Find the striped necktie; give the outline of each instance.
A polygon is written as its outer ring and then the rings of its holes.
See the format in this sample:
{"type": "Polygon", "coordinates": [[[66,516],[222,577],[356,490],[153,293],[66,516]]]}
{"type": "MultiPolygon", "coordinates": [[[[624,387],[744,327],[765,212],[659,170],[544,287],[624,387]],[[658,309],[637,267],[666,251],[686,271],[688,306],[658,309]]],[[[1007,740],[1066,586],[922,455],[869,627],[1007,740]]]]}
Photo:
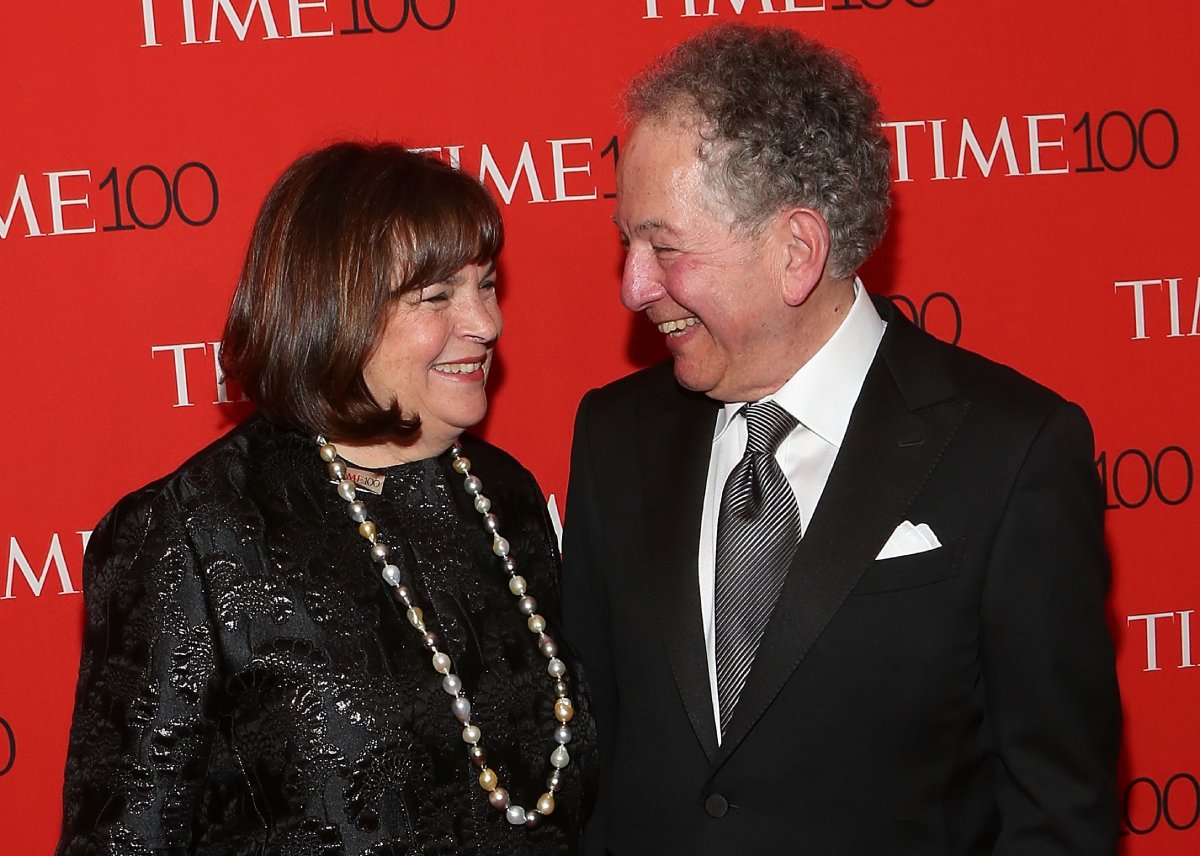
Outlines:
{"type": "Polygon", "coordinates": [[[793,491],[775,459],[775,451],[786,436],[797,426],[798,421],[773,401],[748,404],[738,412],[746,418],[748,438],[744,456],[730,473],[723,491],[718,515],[715,578],[716,668],[721,730],[724,734],[747,677],[764,630],[779,595],[800,536],[799,514],[793,491]]]}

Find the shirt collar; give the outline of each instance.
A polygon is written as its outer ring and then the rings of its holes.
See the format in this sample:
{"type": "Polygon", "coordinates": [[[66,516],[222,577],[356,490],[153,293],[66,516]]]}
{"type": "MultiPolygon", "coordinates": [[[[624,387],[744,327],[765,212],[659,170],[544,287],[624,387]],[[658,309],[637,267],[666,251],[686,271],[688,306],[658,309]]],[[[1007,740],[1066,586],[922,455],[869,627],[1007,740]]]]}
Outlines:
{"type": "MultiPolygon", "coordinates": [[[[841,447],[853,408],[886,327],[861,281],[856,277],[854,283],[855,300],[839,327],[818,351],[775,393],[762,400],[774,400],[809,430],[837,449],[841,447]]],[[[714,442],[721,437],[745,402],[726,403],[719,412],[714,432],[714,442]]]]}

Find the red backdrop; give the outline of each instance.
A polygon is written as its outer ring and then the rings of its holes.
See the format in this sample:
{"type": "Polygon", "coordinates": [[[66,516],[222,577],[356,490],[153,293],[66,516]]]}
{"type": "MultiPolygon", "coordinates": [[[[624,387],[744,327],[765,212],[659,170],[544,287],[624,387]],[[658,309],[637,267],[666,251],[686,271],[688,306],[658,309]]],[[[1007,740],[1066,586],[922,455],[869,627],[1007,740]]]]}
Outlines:
{"type": "Polygon", "coordinates": [[[664,355],[644,321],[630,318],[617,301],[620,248],[610,219],[619,123],[615,105],[622,83],[665,47],[717,20],[793,26],[852,54],[878,85],[896,152],[896,212],[888,241],[862,273],[870,289],[891,294],[932,332],[1015,366],[1083,404],[1095,423],[1115,567],[1111,609],[1127,722],[1122,774],[1124,854],[1192,854],[1200,840],[1200,744],[1189,715],[1200,700],[1200,616],[1192,543],[1200,497],[1192,485],[1200,457],[1200,274],[1193,198],[1200,187],[1196,4],[1074,0],[628,0],[617,2],[454,3],[450,0],[65,0],[51,4],[6,3],[0,14],[0,260],[0,388],[7,476],[0,489],[0,851],[44,854],[54,841],[81,626],[80,561],[89,530],[119,496],[173,467],[247,413],[237,388],[219,386],[214,351],[254,214],[269,184],[298,153],[338,138],[395,139],[439,153],[485,179],[503,202],[510,237],[501,268],[506,329],[485,436],[520,456],[564,509],[570,425],[581,392],[664,355]]]}

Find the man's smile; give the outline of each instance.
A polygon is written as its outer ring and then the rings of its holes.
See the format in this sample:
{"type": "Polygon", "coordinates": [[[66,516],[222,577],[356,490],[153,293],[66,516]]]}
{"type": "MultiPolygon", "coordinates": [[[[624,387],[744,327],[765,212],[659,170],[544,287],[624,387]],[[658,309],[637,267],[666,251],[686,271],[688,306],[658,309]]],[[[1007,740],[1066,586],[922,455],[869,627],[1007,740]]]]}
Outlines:
{"type": "Polygon", "coordinates": [[[657,329],[662,333],[674,336],[679,336],[687,329],[701,322],[697,316],[689,316],[684,318],[657,323],[657,329]]]}

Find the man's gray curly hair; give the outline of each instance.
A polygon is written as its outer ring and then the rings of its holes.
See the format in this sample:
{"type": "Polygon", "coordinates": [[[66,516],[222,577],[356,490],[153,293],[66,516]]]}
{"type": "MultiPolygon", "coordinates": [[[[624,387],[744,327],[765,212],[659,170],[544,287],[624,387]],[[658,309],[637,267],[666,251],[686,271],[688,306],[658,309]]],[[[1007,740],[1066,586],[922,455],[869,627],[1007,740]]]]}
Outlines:
{"type": "Polygon", "coordinates": [[[839,278],[852,275],[878,245],[886,229],[890,200],[890,151],[882,130],[879,105],[868,84],[851,61],[792,30],[732,24],[713,27],[682,43],[636,78],[625,93],[625,112],[629,122],[697,118],[702,141],[697,155],[707,167],[710,188],[727,202],[737,225],[754,232],[779,210],[797,205],[819,211],[831,228],[830,274],[839,278]]]}

